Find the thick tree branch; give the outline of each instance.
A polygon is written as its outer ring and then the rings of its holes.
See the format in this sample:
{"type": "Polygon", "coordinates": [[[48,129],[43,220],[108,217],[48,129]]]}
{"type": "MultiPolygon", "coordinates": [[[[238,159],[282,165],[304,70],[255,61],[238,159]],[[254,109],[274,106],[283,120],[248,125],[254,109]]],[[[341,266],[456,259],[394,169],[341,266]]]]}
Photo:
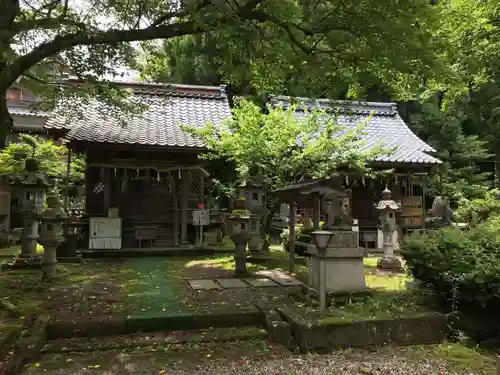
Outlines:
{"type": "Polygon", "coordinates": [[[70,26],[77,27],[83,29],[87,29],[88,25],[82,22],[74,20],[63,18],[43,18],[39,19],[30,19],[17,22],[12,26],[12,31],[16,34],[20,32],[33,30],[40,29],[53,29],[60,28],[63,26],[70,26]]]}
{"type": "MultiPolygon", "coordinates": [[[[188,9],[176,12],[168,12],[162,15],[155,20],[151,25],[152,27],[157,26],[164,22],[165,21],[174,18],[180,18],[188,16],[193,14],[193,10],[186,10],[188,9]]],[[[199,4],[198,4],[194,10],[194,14],[205,8],[211,5],[211,0],[204,0],[199,4]]]]}
{"type": "Polygon", "coordinates": [[[98,33],[84,32],[55,37],[52,41],[41,44],[25,55],[19,57],[16,61],[1,72],[0,73],[0,92],[11,86],[20,75],[44,59],[75,46],[105,44],[114,45],[124,42],[149,40],[158,39],[167,39],[179,36],[201,33],[207,31],[209,27],[200,27],[194,23],[188,22],[175,23],[167,25],[134,30],[118,30],[114,29],[98,33]]]}
{"type": "MultiPolygon", "coordinates": [[[[9,65],[0,72],[0,92],[4,91],[13,84],[18,77],[38,63],[49,57],[76,46],[105,44],[114,45],[124,42],[139,41],[158,39],[168,39],[181,36],[198,34],[221,27],[221,25],[232,22],[232,19],[225,15],[212,19],[210,23],[201,25],[192,21],[181,21],[164,25],[150,26],[146,28],[126,30],[113,29],[99,32],[94,32],[87,30],[64,35],[57,36],[53,40],[41,44],[28,53],[20,57],[13,63],[9,65]]],[[[265,13],[253,13],[255,7],[267,0],[250,0],[241,7],[237,15],[242,19],[262,21],[269,21],[265,13]]]]}

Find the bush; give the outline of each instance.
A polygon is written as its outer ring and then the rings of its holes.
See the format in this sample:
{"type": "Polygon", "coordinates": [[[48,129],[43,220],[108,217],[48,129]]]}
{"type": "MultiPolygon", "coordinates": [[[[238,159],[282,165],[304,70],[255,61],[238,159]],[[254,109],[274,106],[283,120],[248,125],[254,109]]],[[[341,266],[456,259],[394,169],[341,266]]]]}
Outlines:
{"type": "Polygon", "coordinates": [[[487,192],[483,197],[470,200],[463,198],[458,201],[458,206],[454,213],[454,214],[459,221],[467,222],[473,224],[479,223],[487,220],[491,217],[498,216],[500,215],[500,200],[498,197],[499,192],[496,188],[487,192]]]}
{"type": "Polygon", "coordinates": [[[500,307],[500,228],[498,220],[490,220],[465,232],[453,227],[447,227],[440,230],[412,235],[405,240],[401,249],[401,253],[406,262],[407,266],[414,278],[429,286],[436,294],[442,306],[450,311],[461,312],[471,317],[477,318],[481,321],[494,322],[500,307]]]}

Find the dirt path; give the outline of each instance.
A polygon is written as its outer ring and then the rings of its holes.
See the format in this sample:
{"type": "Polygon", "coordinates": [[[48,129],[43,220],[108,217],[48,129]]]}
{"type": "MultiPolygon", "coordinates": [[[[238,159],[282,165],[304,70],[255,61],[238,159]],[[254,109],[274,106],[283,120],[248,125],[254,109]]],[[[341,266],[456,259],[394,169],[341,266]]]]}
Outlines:
{"type": "Polygon", "coordinates": [[[104,352],[43,357],[39,363],[28,365],[22,375],[91,375],[139,375],[166,374],[189,375],[231,375],[235,374],[264,375],[272,374],[281,375],[433,375],[496,375],[493,360],[462,347],[451,346],[448,353],[446,345],[422,347],[396,348],[387,347],[370,350],[351,350],[335,352],[323,355],[294,355],[281,348],[270,346],[262,341],[251,341],[220,344],[196,344],[145,349],[126,352],[104,352]]]}

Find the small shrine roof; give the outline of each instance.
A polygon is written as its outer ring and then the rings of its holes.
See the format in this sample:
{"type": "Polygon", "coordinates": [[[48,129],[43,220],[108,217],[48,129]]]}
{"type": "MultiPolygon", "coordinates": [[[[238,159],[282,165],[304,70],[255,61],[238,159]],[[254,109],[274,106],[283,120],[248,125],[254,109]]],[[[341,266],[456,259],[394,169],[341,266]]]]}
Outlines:
{"type": "Polygon", "coordinates": [[[342,186],[340,174],[338,177],[332,176],[332,178],[308,180],[287,186],[274,190],[273,194],[283,200],[301,200],[297,198],[308,199],[315,195],[333,194],[344,195],[350,191],[342,186]]]}
{"type": "Polygon", "coordinates": [[[56,108],[44,126],[48,130],[67,130],[66,138],[70,140],[99,143],[122,144],[190,148],[204,148],[202,140],[187,133],[182,129],[182,125],[201,128],[209,124],[217,125],[231,116],[230,109],[224,86],[217,87],[186,85],[167,85],[148,83],[129,82],[121,85],[124,89],[132,90],[132,99],[137,103],[146,107],[143,111],[137,114],[124,114],[120,116],[119,110],[106,110],[106,106],[95,100],[88,103],[83,103],[79,114],[69,114],[63,101],[56,108]]]}

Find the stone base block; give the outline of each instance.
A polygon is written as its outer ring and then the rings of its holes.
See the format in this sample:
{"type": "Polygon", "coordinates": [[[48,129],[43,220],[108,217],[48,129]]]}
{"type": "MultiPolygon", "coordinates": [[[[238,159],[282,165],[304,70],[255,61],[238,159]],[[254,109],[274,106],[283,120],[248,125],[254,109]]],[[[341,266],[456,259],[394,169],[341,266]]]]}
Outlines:
{"type": "Polygon", "coordinates": [[[327,249],[326,255],[323,260],[315,254],[315,245],[309,245],[308,251],[311,256],[309,267],[309,282],[311,287],[317,290],[320,289],[319,285],[321,261],[324,261],[324,266],[326,289],[327,292],[341,293],[360,292],[366,291],[366,284],[363,261],[364,251],[360,248],[337,248],[327,249]]]}
{"type": "Polygon", "coordinates": [[[381,270],[395,272],[401,272],[403,269],[401,261],[396,257],[383,257],[378,259],[377,264],[377,268],[381,270]]]}

